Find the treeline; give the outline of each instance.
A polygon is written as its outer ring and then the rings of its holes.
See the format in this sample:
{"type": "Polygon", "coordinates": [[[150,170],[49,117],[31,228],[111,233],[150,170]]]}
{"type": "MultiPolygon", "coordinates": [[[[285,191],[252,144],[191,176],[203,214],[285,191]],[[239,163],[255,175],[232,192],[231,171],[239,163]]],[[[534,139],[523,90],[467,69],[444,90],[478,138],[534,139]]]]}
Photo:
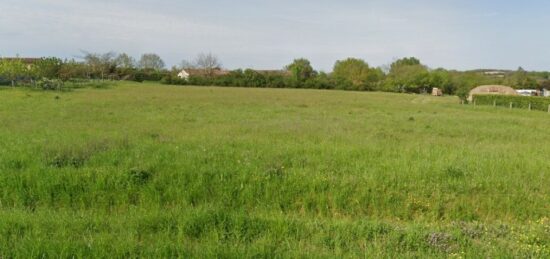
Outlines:
{"type": "Polygon", "coordinates": [[[410,57],[397,60],[386,68],[369,66],[364,60],[353,58],[344,59],[336,62],[331,73],[315,71],[307,59],[297,59],[278,73],[258,71],[250,69],[242,70],[235,70],[223,75],[213,75],[203,74],[199,76],[191,76],[187,79],[180,78],[174,73],[167,77],[163,78],[162,82],[167,84],[192,85],[239,86],[246,87],[306,88],[369,91],[402,92],[415,93],[426,93],[435,87],[440,88],[445,94],[458,95],[465,98],[470,90],[478,85],[491,84],[499,84],[508,85],[517,88],[533,89],[550,87],[550,72],[528,72],[520,68],[516,71],[488,71],[484,70],[470,71],[460,71],[440,69],[431,69],[420,62],[417,58],[410,57]]]}
{"type": "Polygon", "coordinates": [[[136,60],[132,57],[124,53],[118,54],[111,52],[102,54],[96,53],[83,52],[83,55],[77,59],[67,59],[63,60],[55,57],[31,58],[0,58],[0,85],[23,86],[38,86],[47,89],[57,89],[62,87],[67,82],[84,82],[96,80],[131,80],[139,82],[148,80],[153,81],[159,81],[170,73],[164,69],[165,65],[163,60],[158,55],[151,53],[142,55],[140,59],[136,60]]]}
{"type": "Polygon", "coordinates": [[[181,65],[166,69],[164,61],[154,53],[143,54],[138,61],[125,53],[117,54],[110,52],[104,54],[84,52],[78,60],[63,60],[56,58],[43,58],[30,61],[23,59],[0,59],[0,81],[13,85],[35,85],[41,82],[68,82],[82,80],[107,80],[160,81],[165,84],[182,85],[203,85],[280,88],[305,88],[420,93],[426,93],[435,87],[440,88],[446,94],[453,94],[465,98],[470,89],[479,85],[490,84],[499,84],[511,86],[515,88],[533,89],[550,88],[550,72],[528,72],[519,67],[516,71],[488,70],[460,71],[441,69],[432,69],[420,62],[417,58],[411,57],[399,59],[385,67],[372,67],[364,60],[352,58],[337,61],[330,73],[315,71],[309,60],[302,58],[295,60],[281,70],[261,71],[250,69],[238,69],[221,73],[221,64],[216,56],[211,54],[201,54],[192,62],[182,61],[181,65]],[[196,72],[184,78],[178,76],[182,69],[196,72]]]}

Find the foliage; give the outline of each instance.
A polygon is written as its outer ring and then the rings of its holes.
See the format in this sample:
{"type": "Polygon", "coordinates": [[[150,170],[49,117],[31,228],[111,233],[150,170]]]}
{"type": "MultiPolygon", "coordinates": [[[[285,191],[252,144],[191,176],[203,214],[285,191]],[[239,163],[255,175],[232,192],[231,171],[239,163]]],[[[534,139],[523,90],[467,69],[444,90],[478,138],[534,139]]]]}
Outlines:
{"type": "Polygon", "coordinates": [[[430,88],[430,74],[426,66],[420,65],[405,65],[403,66],[398,66],[392,69],[385,83],[389,85],[398,92],[415,92],[413,93],[427,92],[430,88]]]}
{"type": "Polygon", "coordinates": [[[532,77],[529,76],[528,72],[523,69],[524,68],[519,67],[517,71],[515,71],[508,77],[504,80],[504,84],[509,85],[517,89],[535,89],[539,87],[536,80],[532,77]]]}
{"type": "Polygon", "coordinates": [[[390,66],[390,74],[395,73],[400,73],[397,70],[403,67],[412,66],[416,66],[421,65],[421,64],[420,60],[414,57],[407,57],[409,58],[405,58],[399,59],[393,62],[390,66]]]}
{"type": "Polygon", "coordinates": [[[60,70],[63,65],[63,61],[61,59],[54,57],[49,57],[45,58],[41,58],[36,61],[31,65],[32,75],[35,78],[44,78],[51,79],[58,78],[60,70]]]}
{"type": "Polygon", "coordinates": [[[312,78],[314,77],[316,73],[310,63],[310,61],[304,58],[298,58],[300,59],[296,59],[290,64],[285,67],[292,75],[293,79],[297,82],[295,83],[299,85],[307,80],[312,78]]]}
{"type": "MultiPolygon", "coordinates": [[[[349,59],[338,61],[336,62],[333,69],[332,76],[342,85],[346,85],[345,80],[352,88],[348,90],[371,90],[375,89],[376,83],[383,79],[383,73],[379,70],[370,68],[368,64],[364,60],[352,58],[347,58],[349,59]]],[[[338,89],[346,89],[349,88],[345,86],[343,87],[339,86],[338,89]]]]}
{"type": "Polygon", "coordinates": [[[164,68],[164,62],[157,54],[144,54],[138,63],[126,53],[117,54],[113,52],[101,53],[92,53],[83,51],[82,61],[73,60],[62,60],[53,57],[38,59],[28,64],[19,59],[0,59],[0,85],[35,86],[35,81],[43,78],[52,79],[59,79],[65,82],[79,79],[90,80],[124,80],[140,82],[147,81],[160,81],[164,84],[185,85],[206,85],[252,87],[287,88],[338,89],[342,90],[428,93],[435,87],[442,89],[444,94],[457,95],[464,99],[467,93],[476,86],[490,84],[503,84],[518,88],[539,89],[550,88],[550,72],[528,72],[519,67],[517,71],[499,71],[498,75],[492,75],[490,70],[458,71],[441,69],[431,69],[424,65],[416,58],[412,57],[399,59],[392,63],[386,73],[379,67],[370,67],[366,61],[354,58],[336,61],[331,73],[316,72],[307,59],[295,59],[292,63],[285,67],[286,71],[267,70],[237,69],[222,75],[214,73],[214,69],[220,69],[221,63],[217,57],[211,53],[198,55],[193,64],[183,61],[182,67],[205,70],[201,73],[196,73],[186,80],[177,78],[177,74],[181,71],[181,67],[173,66],[170,70],[164,68]]]}
{"type": "Polygon", "coordinates": [[[451,76],[449,72],[445,70],[440,68],[433,71],[430,71],[427,85],[431,88],[438,88],[442,90],[444,94],[449,94],[451,95],[456,93],[457,87],[455,83],[452,80],[451,76]]]}
{"type": "Polygon", "coordinates": [[[43,90],[62,90],[64,84],[63,81],[62,81],[58,79],[54,79],[42,78],[36,82],[36,87],[37,87],[43,90]]]}
{"type": "Polygon", "coordinates": [[[63,63],[58,72],[58,76],[61,80],[66,81],[73,79],[76,79],[89,78],[89,74],[87,65],[83,63],[75,61],[76,60],[68,60],[63,63]]]}
{"type": "Polygon", "coordinates": [[[27,66],[21,60],[17,59],[7,60],[9,59],[0,59],[0,77],[4,78],[11,82],[11,86],[15,86],[17,78],[25,78],[30,76],[30,71],[27,66]]]}

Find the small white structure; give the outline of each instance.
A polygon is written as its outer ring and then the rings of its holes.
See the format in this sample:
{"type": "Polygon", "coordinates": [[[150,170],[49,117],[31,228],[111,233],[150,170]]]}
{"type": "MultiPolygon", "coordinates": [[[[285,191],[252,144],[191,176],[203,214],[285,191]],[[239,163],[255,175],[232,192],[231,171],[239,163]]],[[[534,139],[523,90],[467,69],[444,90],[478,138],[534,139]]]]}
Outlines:
{"type": "Polygon", "coordinates": [[[182,69],[178,74],[177,76],[182,79],[188,80],[187,79],[189,78],[190,74],[184,69],[182,69]]]}
{"type": "Polygon", "coordinates": [[[543,89],[542,92],[542,96],[546,97],[550,97],[550,90],[547,89],[543,89]]]}
{"type": "Polygon", "coordinates": [[[519,89],[515,91],[522,96],[536,96],[540,95],[538,90],[532,89],[519,89]]]}

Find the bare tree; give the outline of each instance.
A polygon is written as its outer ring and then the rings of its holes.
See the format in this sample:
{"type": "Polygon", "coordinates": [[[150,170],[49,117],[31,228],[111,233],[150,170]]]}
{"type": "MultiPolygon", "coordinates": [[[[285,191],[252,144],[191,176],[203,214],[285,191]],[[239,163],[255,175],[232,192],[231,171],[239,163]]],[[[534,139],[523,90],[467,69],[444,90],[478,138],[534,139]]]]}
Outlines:
{"type": "Polygon", "coordinates": [[[120,53],[116,58],[114,61],[115,61],[117,67],[128,69],[126,68],[133,68],[136,66],[136,62],[134,58],[125,53],[120,53]]]}
{"type": "Polygon", "coordinates": [[[104,79],[105,75],[109,73],[109,72],[115,65],[115,59],[114,61],[115,53],[113,52],[108,52],[103,54],[97,53],[93,53],[82,50],[83,54],[80,58],[84,59],[84,61],[88,67],[88,76],[98,76],[102,79],[104,79]]]}
{"type": "Polygon", "coordinates": [[[163,60],[157,54],[151,53],[146,53],[148,54],[143,54],[139,62],[139,66],[144,69],[148,69],[159,70],[164,68],[165,64],[163,60]]]}
{"type": "Polygon", "coordinates": [[[222,65],[221,64],[221,63],[217,57],[211,53],[202,53],[197,56],[197,57],[195,61],[196,68],[203,69],[207,75],[212,75],[214,70],[216,69],[220,69],[222,65]]]}
{"type": "Polygon", "coordinates": [[[191,68],[195,68],[195,66],[192,62],[188,62],[190,61],[184,59],[184,60],[181,61],[180,64],[179,68],[184,69],[191,68]]]}

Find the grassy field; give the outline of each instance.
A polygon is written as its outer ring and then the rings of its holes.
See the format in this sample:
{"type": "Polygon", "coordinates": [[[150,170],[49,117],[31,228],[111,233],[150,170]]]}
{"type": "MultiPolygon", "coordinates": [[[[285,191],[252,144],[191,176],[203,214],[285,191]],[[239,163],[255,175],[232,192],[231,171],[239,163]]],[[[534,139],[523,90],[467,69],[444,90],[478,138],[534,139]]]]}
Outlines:
{"type": "Polygon", "coordinates": [[[151,84],[123,83],[106,89],[81,89],[69,92],[48,92],[23,89],[0,88],[0,258],[59,257],[100,257],[115,258],[142,257],[369,257],[384,258],[407,257],[550,257],[550,115],[542,112],[489,107],[459,105],[456,97],[435,97],[420,95],[312,90],[197,87],[175,87],[151,84]]]}

